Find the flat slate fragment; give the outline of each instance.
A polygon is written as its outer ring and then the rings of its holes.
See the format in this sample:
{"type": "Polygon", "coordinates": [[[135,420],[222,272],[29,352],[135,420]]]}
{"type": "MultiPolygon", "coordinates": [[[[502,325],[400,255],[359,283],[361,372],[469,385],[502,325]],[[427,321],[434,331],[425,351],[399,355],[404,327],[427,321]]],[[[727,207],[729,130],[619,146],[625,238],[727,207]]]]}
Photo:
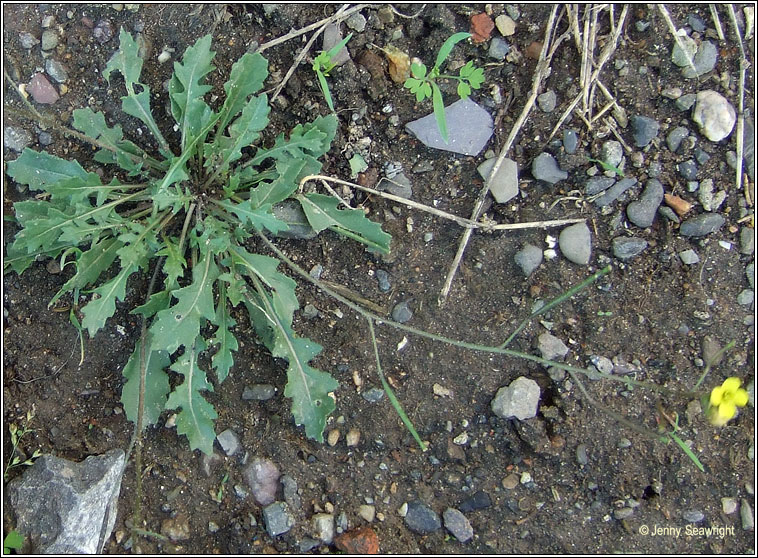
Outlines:
{"type": "Polygon", "coordinates": [[[434,113],[406,124],[406,129],[410,132],[426,146],[465,155],[478,155],[487,143],[492,135],[494,126],[492,117],[488,112],[473,101],[467,98],[456,102],[445,108],[449,143],[445,143],[440,134],[434,113]]]}

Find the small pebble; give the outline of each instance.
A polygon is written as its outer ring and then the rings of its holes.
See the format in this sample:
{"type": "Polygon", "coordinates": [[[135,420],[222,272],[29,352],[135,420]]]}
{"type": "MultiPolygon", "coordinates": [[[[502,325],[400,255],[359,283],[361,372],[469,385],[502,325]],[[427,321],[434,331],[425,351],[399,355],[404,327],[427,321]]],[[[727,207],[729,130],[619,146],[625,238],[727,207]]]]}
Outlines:
{"type": "Polygon", "coordinates": [[[53,49],[57,46],[59,42],[59,38],[58,34],[55,30],[47,29],[42,33],[41,42],[41,47],[43,51],[49,51],[53,49]]]}
{"type": "Polygon", "coordinates": [[[625,507],[614,511],[614,519],[621,520],[626,519],[632,516],[634,512],[634,508],[629,507],[625,507]]]}
{"type": "Polygon", "coordinates": [[[698,92],[696,99],[697,103],[692,115],[692,119],[700,128],[701,133],[707,137],[710,141],[715,142],[721,141],[730,135],[734,127],[736,120],[736,112],[734,108],[722,95],[715,91],[708,90],[698,92]]]}
{"type": "Polygon", "coordinates": [[[586,444],[579,444],[576,450],[576,457],[578,464],[583,466],[588,464],[589,460],[587,452],[587,448],[586,444]]]}
{"type": "Polygon", "coordinates": [[[491,39],[488,51],[488,56],[493,59],[501,61],[504,60],[507,55],[510,51],[510,45],[505,41],[499,38],[491,39]]]}
{"type": "Polygon", "coordinates": [[[20,32],[19,35],[19,41],[22,47],[22,48],[29,49],[33,48],[36,45],[40,43],[40,40],[30,33],[26,32],[20,32]]]}
{"type": "Polygon", "coordinates": [[[549,113],[555,110],[557,102],[557,97],[555,91],[549,90],[544,93],[540,94],[537,99],[537,102],[541,110],[546,113],[549,113]]]}
{"type": "Polygon", "coordinates": [[[502,485],[505,489],[510,490],[515,489],[518,485],[520,480],[518,475],[514,473],[511,473],[502,480],[502,485]]]}
{"type": "Polygon", "coordinates": [[[754,519],[752,510],[749,502],[747,499],[743,498],[740,503],[740,514],[742,525],[743,530],[748,531],[754,530],[754,519]]]}
{"type": "Polygon", "coordinates": [[[748,306],[752,304],[754,300],[754,291],[751,289],[743,289],[737,297],[737,303],[744,306],[748,306]]]}
{"type": "Polygon", "coordinates": [[[327,513],[318,513],[311,518],[314,536],[325,544],[331,544],[334,538],[335,530],[335,526],[334,515],[327,513]]]}
{"type": "Polygon", "coordinates": [[[495,18],[495,24],[499,32],[504,36],[510,36],[514,34],[516,29],[516,23],[509,15],[501,14],[495,18]]]}
{"type": "Polygon", "coordinates": [[[588,265],[590,260],[592,251],[591,236],[590,230],[586,223],[577,223],[564,228],[559,235],[559,245],[561,252],[565,258],[574,263],[580,265],[588,265]]]}
{"type": "Polygon", "coordinates": [[[575,154],[578,144],[578,137],[577,133],[573,130],[569,129],[563,129],[563,142],[564,148],[568,154],[575,154]]]}
{"type": "Polygon", "coordinates": [[[359,506],[358,515],[363,518],[366,522],[370,523],[374,521],[376,513],[375,506],[366,504],[362,504],[364,505],[359,506]]]}
{"type": "Polygon", "coordinates": [[[535,179],[554,184],[559,181],[568,178],[568,173],[560,169],[557,162],[553,156],[548,153],[543,152],[534,159],[532,165],[532,174],[535,179]]]}
{"type": "Polygon", "coordinates": [[[686,127],[680,126],[674,129],[667,135],[666,142],[668,147],[672,152],[676,152],[679,148],[682,142],[689,134],[689,131],[686,127]]]}
{"type": "Polygon", "coordinates": [[[627,216],[632,223],[641,228],[646,228],[651,226],[653,222],[659,206],[663,200],[664,191],[661,182],[656,179],[651,179],[647,181],[645,188],[640,196],[639,200],[630,203],[627,207],[627,216]]]}
{"type": "Polygon", "coordinates": [[[426,505],[419,501],[413,501],[408,503],[404,521],[407,527],[415,533],[422,535],[430,534],[440,529],[442,525],[439,515],[426,505]]]}
{"type": "Polygon", "coordinates": [[[404,323],[408,322],[412,318],[413,314],[411,310],[408,305],[408,301],[404,301],[399,303],[393,308],[392,313],[392,319],[399,323],[404,323]]]}
{"type": "Polygon", "coordinates": [[[527,244],[518,252],[517,252],[514,259],[516,264],[520,267],[523,273],[528,278],[536,268],[537,269],[542,262],[543,258],[543,253],[541,249],[531,244],[527,244]]]}
{"type": "Polygon", "coordinates": [[[709,41],[702,41],[698,48],[693,60],[694,69],[688,64],[682,68],[682,74],[685,78],[690,79],[701,76],[713,70],[717,62],[718,52],[716,45],[709,41]]]}
{"type": "Polygon", "coordinates": [[[27,87],[27,92],[31,94],[35,102],[42,104],[54,104],[60,97],[58,93],[43,74],[39,73],[35,73],[27,87]]]}
{"type": "Polygon", "coordinates": [[[687,180],[695,180],[697,177],[697,166],[694,160],[692,159],[679,163],[677,167],[680,175],[687,180]]]}
{"type": "Polygon", "coordinates": [[[658,135],[659,125],[657,121],[651,118],[639,115],[635,115],[630,120],[634,140],[637,147],[645,147],[658,135]]]}
{"type": "Polygon", "coordinates": [[[375,276],[378,282],[378,287],[381,292],[387,292],[391,289],[391,285],[389,279],[389,273],[384,270],[379,269],[375,271],[375,276]]]}
{"type": "Polygon", "coordinates": [[[445,527],[459,542],[464,543],[472,539],[474,534],[471,524],[462,512],[454,508],[447,508],[443,514],[443,518],[445,527]]]}
{"type": "Polygon", "coordinates": [[[274,397],[276,390],[274,386],[270,384],[257,384],[250,386],[246,386],[243,392],[242,397],[243,400],[262,400],[260,401],[268,400],[274,397]]]}
{"type": "Polygon", "coordinates": [[[648,247],[648,242],[643,239],[631,237],[619,237],[612,240],[612,249],[615,257],[624,261],[628,260],[642,253],[648,247]]]}
{"type": "Polygon", "coordinates": [[[12,127],[8,127],[4,128],[4,146],[9,149],[17,152],[21,152],[31,143],[33,139],[30,133],[22,128],[12,127]]]}
{"type": "Polygon", "coordinates": [[[723,513],[730,515],[736,512],[738,504],[735,498],[725,497],[721,499],[723,513]]]}
{"type": "Polygon", "coordinates": [[[682,513],[683,520],[689,523],[697,523],[703,520],[705,517],[703,513],[697,510],[687,510],[682,513]]]}
{"type": "Polygon", "coordinates": [[[376,403],[382,399],[385,395],[385,391],[379,388],[374,387],[369,389],[362,393],[362,397],[369,403],[376,403]]]}
{"type": "Polygon", "coordinates": [[[346,447],[353,447],[357,446],[360,440],[360,431],[355,428],[351,428],[346,435],[346,447]]]}
{"type": "Polygon", "coordinates": [[[263,508],[263,518],[266,525],[266,529],[270,537],[276,537],[289,531],[295,524],[295,520],[285,502],[275,502],[263,508]]]}
{"type": "Polygon", "coordinates": [[[725,222],[725,218],[721,215],[717,213],[704,213],[689,219],[682,223],[679,232],[681,236],[696,237],[705,236],[721,228],[725,222]]]}
{"type": "Polygon", "coordinates": [[[610,140],[603,143],[601,150],[600,159],[607,164],[615,167],[619,166],[623,158],[623,147],[618,141],[610,140]]]}
{"type": "Polygon", "coordinates": [[[226,454],[228,456],[232,456],[240,449],[240,441],[235,432],[230,429],[227,429],[217,435],[217,439],[222,449],[226,454]]]}
{"type": "Polygon", "coordinates": [[[114,34],[114,30],[112,25],[110,21],[106,19],[103,19],[98,22],[93,30],[93,36],[99,44],[103,44],[109,41],[113,38],[114,34]]]}

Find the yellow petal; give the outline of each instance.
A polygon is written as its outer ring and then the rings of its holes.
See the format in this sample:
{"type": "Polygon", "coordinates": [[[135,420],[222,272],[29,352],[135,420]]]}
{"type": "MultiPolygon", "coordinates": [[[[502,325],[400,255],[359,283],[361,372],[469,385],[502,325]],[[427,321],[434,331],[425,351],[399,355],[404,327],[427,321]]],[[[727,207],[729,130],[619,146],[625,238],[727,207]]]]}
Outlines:
{"type": "Polygon", "coordinates": [[[720,404],[718,408],[718,413],[720,417],[724,419],[729,420],[735,416],[736,412],[736,407],[733,403],[729,402],[725,402],[720,404]]]}
{"type": "Polygon", "coordinates": [[[734,403],[738,406],[743,407],[747,404],[748,400],[748,394],[746,390],[742,389],[738,389],[733,398],[734,403]]]}
{"type": "Polygon", "coordinates": [[[712,391],[710,397],[710,404],[715,406],[720,404],[722,400],[724,390],[723,386],[716,386],[712,391]]]}
{"type": "Polygon", "coordinates": [[[723,382],[722,386],[724,390],[730,392],[734,392],[738,390],[741,384],[741,379],[734,377],[730,377],[723,382]]]}

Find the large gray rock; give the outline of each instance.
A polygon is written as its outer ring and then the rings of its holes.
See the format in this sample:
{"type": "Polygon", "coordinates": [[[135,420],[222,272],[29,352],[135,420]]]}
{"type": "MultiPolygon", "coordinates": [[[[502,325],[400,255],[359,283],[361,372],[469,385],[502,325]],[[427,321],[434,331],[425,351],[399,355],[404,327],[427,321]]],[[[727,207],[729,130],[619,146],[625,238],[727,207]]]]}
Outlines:
{"type": "Polygon", "coordinates": [[[514,417],[520,420],[524,420],[532,418],[536,416],[541,392],[539,386],[534,380],[521,376],[512,382],[509,386],[500,388],[497,393],[491,404],[492,412],[502,418],[509,418],[514,417]]]}
{"type": "Polygon", "coordinates": [[[488,112],[473,101],[468,98],[456,102],[445,108],[449,143],[445,143],[440,134],[434,113],[406,124],[406,129],[410,132],[426,146],[465,155],[478,155],[492,136],[494,126],[492,117],[488,112]]]}
{"type": "Polygon", "coordinates": [[[11,505],[17,518],[16,530],[28,539],[33,553],[56,554],[82,553],[91,554],[101,553],[105,542],[109,538],[115,522],[125,455],[122,449],[113,449],[100,456],[91,456],[79,463],[44,454],[22,476],[10,482],[8,488],[11,505]]]}

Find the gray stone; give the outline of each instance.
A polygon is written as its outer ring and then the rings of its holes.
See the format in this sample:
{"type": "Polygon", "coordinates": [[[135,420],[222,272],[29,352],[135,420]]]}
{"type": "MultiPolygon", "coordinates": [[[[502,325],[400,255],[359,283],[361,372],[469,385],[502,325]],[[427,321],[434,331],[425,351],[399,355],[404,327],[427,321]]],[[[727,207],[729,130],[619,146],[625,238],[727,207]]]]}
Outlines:
{"type": "Polygon", "coordinates": [[[28,539],[33,553],[60,554],[76,553],[91,554],[102,553],[105,541],[109,538],[115,522],[125,455],[122,449],[113,449],[100,456],[90,456],[79,464],[50,455],[43,455],[19,477],[8,484],[8,495],[17,519],[16,530],[28,539]]]}
{"type": "Polygon", "coordinates": [[[236,433],[230,429],[227,429],[217,435],[217,439],[222,449],[226,454],[228,456],[233,456],[240,448],[240,441],[236,433]]]}
{"type": "Polygon", "coordinates": [[[724,514],[729,515],[736,513],[738,504],[736,498],[725,497],[721,498],[722,506],[722,510],[724,514]]]}
{"type": "MultiPolygon", "coordinates": [[[[518,166],[516,162],[508,158],[504,158],[496,174],[493,178],[490,185],[490,191],[497,203],[505,203],[517,196],[519,192],[518,171],[518,166]]],[[[490,158],[481,163],[477,168],[480,175],[485,181],[489,176],[491,171],[496,161],[496,158],[490,158]]]]}
{"type": "Polygon", "coordinates": [[[526,244],[515,256],[515,263],[519,266],[526,277],[530,276],[533,271],[542,263],[543,257],[543,253],[541,249],[531,244],[526,244]]]}
{"type": "Polygon", "coordinates": [[[51,145],[53,141],[52,135],[49,132],[45,131],[41,131],[38,136],[38,140],[41,146],[45,147],[51,145]]]}
{"type": "Polygon", "coordinates": [[[680,220],[676,213],[669,207],[665,205],[661,205],[658,209],[658,213],[667,220],[677,224],[679,224],[680,220]]]}
{"type": "Polygon", "coordinates": [[[50,29],[46,29],[42,34],[41,41],[41,46],[42,50],[47,51],[51,50],[57,46],[59,41],[58,33],[55,31],[50,29]]]}
{"type": "Polygon", "coordinates": [[[360,33],[364,31],[366,24],[366,18],[362,14],[358,13],[353,13],[345,21],[347,26],[351,29],[355,31],[360,33]]]}
{"type": "Polygon", "coordinates": [[[673,63],[680,67],[689,67],[689,60],[693,60],[697,52],[697,44],[693,38],[687,35],[680,34],[678,42],[674,40],[671,59],[673,63]],[[680,48],[680,43],[684,48],[680,48]]]}
{"type": "Polygon", "coordinates": [[[630,203],[627,207],[627,215],[630,221],[637,226],[643,228],[650,227],[653,222],[664,195],[663,185],[656,179],[650,179],[647,182],[644,190],[638,200],[630,203]]]}
{"type": "Polygon", "coordinates": [[[242,400],[259,400],[263,401],[268,400],[274,397],[276,390],[274,386],[270,384],[254,384],[254,385],[245,387],[242,396],[242,400]]]}
{"type": "Polygon", "coordinates": [[[713,70],[716,64],[718,53],[716,45],[709,41],[702,41],[693,59],[694,70],[689,64],[683,67],[682,74],[685,78],[690,79],[701,76],[713,70]]]}
{"type": "Polygon", "coordinates": [[[576,223],[565,228],[561,231],[558,241],[561,252],[568,260],[579,265],[586,265],[589,263],[592,249],[591,244],[591,233],[586,223],[576,223]]]}
{"type": "Polygon", "coordinates": [[[576,459],[578,464],[583,466],[588,464],[589,460],[586,444],[582,443],[577,446],[576,453],[576,459]]]}
{"type": "Polygon", "coordinates": [[[626,261],[640,254],[647,248],[648,244],[647,240],[631,237],[618,237],[612,240],[612,248],[615,258],[626,261]]]}
{"type": "Polygon", "coordinates": [[[312,303],[307,303],[302,310],[302,314],[303,318],[310,320],[311,319],[315,319],[319,314],[318,310],[312,303]]]}
{"type": "Polygon", "coordinates": [[[708,162],[711,157],[708,153],[699,147],[694,149],[695,159],[701,166],[708,162]]]}
{"type": "Polygon", "coordinates": [[[335,532],[335,526],[334,517],[332,514],[324,513],[314,514],[311,520],[313,527],[313,535],[323,543],[327,544],[331,544],[333,540],[335,532]]]}
{"type": "Polygon", "coordinates": [[[699,257],[695,251],[691,249],[689,249],[679,253],[679,256],[682,262],[686,265],[692,265],[696,264],[700,261],[699,257]]]}
{"type": "Polygon", "coordinates": [[[552,112],[556,108],[557,102],[557,97],[555,91],[549,90],[544,93],[540,94],[537,99],[537,102],[540,108],[543,112],[548,113],[552,112]]]}
{"type": "Polygon", "coordinates": [[[32,142],[33,138],[29,132],[22,128],[7,126],[9,127],[4,128],[4,144],[6,148],[18,152],[22,151],[32,142]]]}
{"type": "Polygon", "coordinates": [[[272,212],[276,218],[288,224],[288,230],[277,233],[277,236],[284,238],[303,239],[313,239],[317,234],[310,225],[304,212],[300,204],[297,200],[288,199],[273,205],[272,212]]]}
{"type": "Polygon", "coordinates": [[[549,360],[563,360],[569,350],[563,341],[549,333],[545,332],[540,335],[538,339],[538,348],[543,358],[549,360]]]}
{"type": "Polygon", "coordinates": [[[278,468],[272,461],[262,458],[255,458],[243,471],[243,476],[245,480],[250,487],[254,497],[258,504],[265,506],[270,504],[274,501],[279,485],[279,480],[280,474],[278,468]]]}
{"type": "Polygon", "coordinates": [[[688,523],[697,523],[703,520],[705,516],[701,511],[697,510],[687,510],[682,513],[682,518],[688,523]]]}
{"type": "Polygon", "coordinates": [[[688,160],[680,163],[677,166],[679,174],[685,179],[689,181],[696,180],[698,171],[697,166],[693,158],[688,160]]]}
{"type": "Polygon", "coordinates": [[[755,271],[754,266],[754,262],[750,262],[745,269],[746,278],[750,287],[750,288],[754,288],[755,271]]]}
{"type": "Polygon", "coordinates": [[[459,542],[464,543],[472,539],[473,537],[473,529],[469,521],[462,512],[454,508],[447,508],[443,514],[443,519],[445,527],[459,542]]]}
{"type": "Polygon", "coordinates": [[[534,380],[521,376],[506,387],[501,387],[496,394],[495,398],[491,401],[491,408],[494,414],[502,418],[509,418],[514,417],[520,420],[526,420],[535,417],[537,413],[540,396],[540,389],[538,384],[534,380]]]}
{"type": "Polygon", "coordinates": [[[632,133],[636,147],[645,147],[657,136],[659,129],[659,125],[657,121],[651,118],[639,115],[635,115],[630,120],[632,128],[632,133]]]}
{"type": "Polygon", "coordinates": [[[604,207],[614,202],[627,190],[633,187],[637,182],[637,178],[624,178],[614,184],[609,188],[600,196],[593,201],[597,207],[604,207]]]}
{"type": "Polygon", "coordinates": [[[423,503],[419,501],[413,501],[408,503],[407,512],[404,520],[407,527],[412,531],[418,534],[423,535],[432,533],[440,529],[442,525],[439,515],[423,503]]]}
{"type": "Polygon", "coordinates": [[[413,314],[411,310],[408,305],[408,301],[404,301],[395,305],[392,311],[392,319],[397,322],[402,323],[406,323],[412,318],[413,314]]]}
{"type": "Polygon", "coordinates": [[[755,180],[755,153],[754,148],[755,138],[755,129],[753,119],[752,117],[747,117],[744,122],[743,145],[743,150],[744,168],[751,180],[755,180]]]}
{"type": "Polygon", "coordinates": [[[687,20],[688,24],[693,30],[699,33],[704,32],[706,28],[705,24],[701,18],[696,14],[689,14],[687,20]]]}
{"type": "Polygon", "coordinates": [[[97,23],[93,30],[92,34],[96,41],[100,44],[104,44],[112,39],[114,35],[114,28],[110,21],[106,19],[100,19],[97,23]]]}
{"type": "Polygon", "coordinates": [[[410,132],[426,146],[438,149],[466,155],[478,155],[492,136],[494,124],[492,117],[488,112],[469,98],[457,101],[445,108],[449,142],[445,143],[438,129],[435,115],[431,114],[407,124],[406,129],[410,132]]]}
{"type": "Polygon", "coordinates": [[[564,128],[563,133],[563,142],[564,148],[568,154],[574,154],[578,146],[578,137],[577,133],[573,130],[564,128]]]}
{"type": "Polygon", "coordinates": [[[672,152],[676,152],[680,146],[682,141],[689,135],[689,131],[685,126],[680,126],[675,128],[667,135],[666,142],[668,147],[672,152]]]}
{"type": "Polygon", "coordinates": [[[743,530],[748,531],[754,531],[754,519],[751,507],[749,502],[747,499],[743,498],[740,503],[740,514],[742,526],[743,530]]]}
{"type": "Polygon", "coordinates": [[[754,291],[751,289],[744,289],[738,294],[737,299],[738,304],[745,306],[752,304],[754,300],[754,291]]]}
{"type": "Polygon", "coordinates": [[[691,94],[685,94],[675,101],[675,105],[680,111],[684,111],[688,110],[695,104],[697,97],[695,94],[689,93],[691,94]]]}
{"type": "Polygon", "coordinates": [[[700,184],[698,192],[698,198],[704,210],[709,212],[718,210],[718,209],[726,199],[726,192],[722,190],[718,192],[713,192],[713,180],[709,178],[702,181],[700,184]]]}
{"type": "Polygon", "coordinates": [[[389,274],[386,270],[379,269],[375,271],[375,276],[378,282],[378,287],[381,292],[387,292],[391,289],[391,285],[389,279],[389,274]]]}
{"type": "Polygon", "coordinates": [[[615,167],[619,166],[623,158],[623,147],[618,141],[610,140],[603,143],[601,151],[600,159],[607,164],[615,167]]]}
{"type": "Polygon", "coordinates": [[[692,119],[700,128],[701,133],[711,141],[716,142],[723,140],[730,135],[734,127],[736,120],[736,112],[734,108],[722,95],[715,91],[711,90],[697,92],[695,108],[693,112],[692,119]]]}
{"type": "Polygon", "coordinates": [[[506,56],[510,51],[510,45],[505,41],[499,38],[493,38],[490,42],[488,53],[489,57],[500,61],[504,60],[506,56]]]}
{"type": "Polygon", "coordinates": [[[560,169],[554,157],[548,153],[543,152],[534,159],[532,163],[532,174],[534,178],[540,180],[553,184],[561,180],[568,178],[568,173],[560,169]]]}
{"type": "Polygon", "coordinates": [[[296,510],[301,508],[301,499],[298,493],[298,486],[296,481],[291,475],[283,475],[280,479],[283,489],[283,493],[285,501],[290,509],[296,510]]]}
{"type": "Polygon", "coordinates": [[[755,229],[743,226],[740,232],[740,253],[744,255],[750,255],[754,253],[755,247],[754,248],[755,240],[755,229]]]}
{"type": "Polygon", "coordinates": [[[41,42],[36,37],[28,32],[20,32],[19,35],[19,41],[22,47],[26,49],[30,49],[41,42]]]}
{"type": "Polygon", "coordinates": [[[587,180],[585,184],[585,194],[588,196],[593,196],[598,194],[607,190],[615,184],[616,180],[613,178],[602,176],[596,176],[587,180]]]}
{"type": "Polygon", "coordinates": [[[379,388],[374,387],[362,393],[362,397],[370,403],[376,403],[382,399],[385,395],[385,391],[379,388]]]}
{"type": "Polygon", "coordinates": [[[413,194],[411,182],[403,172],[399,172],[391,178],[382,178],[377,186],[378,191],[385,191],[385,190],[394,195],[408,199],[411,199],[413,194]]]}
{"type": "Polygon", "coordinates": [[[629,507],[626,507],[615,510],[613,515],[615,519],[620,520],[626,519],[632,516],[634,512],[634,508],[629,507]]]}
{"type": "Polygon", "coordinates": [[[711,233],[721,228],[725,222],[725,218],[721,215],[717,213],[704,213],[691,218],[681,224],[679,231],[680,235],[690,237],[700,237],[711,233]]]}
{"type": "Polygon", "coordinates": [[[51,76],[53,79],[59,83],[64,83],[68,78],[67,72],[63,64],[58,61],[51,58],[48,58],[45,63],[45,67],[47,74],[51,76]]]}
{"type": "MultiPolygon", "coordinates": [[[[343,39],[339,23],[331,23],[324,29],[323,36],[322,49],[326,52],[338,44],[343,39]]],[[[347,47],[345,46],[337,52],[337,54],[332,58],[332,62],[338,66],[339,66],[350,60],[350,56],[347,47]]]]}
{"type": "Polygon", "coordinates": [[[275,502],[263,508],[263,516],[267,532],[272,538],[288,532],[295,524],[295,520],[288,508],[286,502],[275,502]]]}

